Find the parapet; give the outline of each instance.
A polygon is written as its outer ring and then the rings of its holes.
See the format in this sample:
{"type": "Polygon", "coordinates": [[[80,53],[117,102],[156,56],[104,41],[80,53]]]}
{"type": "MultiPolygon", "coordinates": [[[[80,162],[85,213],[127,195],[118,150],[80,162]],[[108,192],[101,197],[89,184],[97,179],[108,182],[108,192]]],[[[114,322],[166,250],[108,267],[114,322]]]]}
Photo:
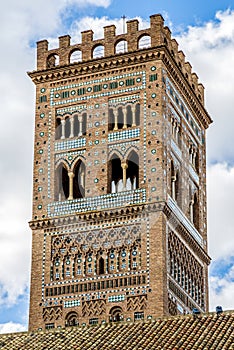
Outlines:
{"type": "Polygon", "coordinates": [[[192,68],[189,62],[185,62],[185,56],[183,52],[178,50],[178,44],[175,39],[171,38],[171,32],[169,28],[165,26],[163,17],[159,14],[150,16],[150,28],[139,31],[139,23],[137,19],[127,21],[127,32],[116,36],[116,29],[115,25],[111,25],[104,27],[104,39],[93,40],[93,30],[86,30],[81,33],[82,37],[81,43],[71,45],[69,35],[59,37],[59,48],[48,50],[48,40],[39,41],[37,44],[37,69],[38,71],[75,64],[82,62],[86,62],[104,57],[108,58],[118,54],[129,53],[142,50],[162,47],[166,47],[168,51],[183,74],[186,78],[190,85],[198,96],[203,104],[204,102],[204,89],[203,85],[198,83],[198,78],[196,73],[192,73],[192,68]]]}

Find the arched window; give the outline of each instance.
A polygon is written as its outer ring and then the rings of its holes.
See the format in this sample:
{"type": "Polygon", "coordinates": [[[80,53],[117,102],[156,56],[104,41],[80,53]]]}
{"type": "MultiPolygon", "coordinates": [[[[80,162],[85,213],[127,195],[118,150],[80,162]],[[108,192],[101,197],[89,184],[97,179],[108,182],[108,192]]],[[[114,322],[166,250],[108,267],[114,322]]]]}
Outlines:
{"type": "Polygon", "coordinates": [[[133,116],[132,113],[133,115],[132,110],[132,106],[128,105],[126,110],[127,116],[127,128],[132,127],[133,116]]]}
{"type": "Polygon", "coordinates": [[[135,106],[135,118],[136,126],[140,125],[140,105],[138,102],[135,106]]]}
{"type": "Polygon", "coordinates": [[[93,53],[92,57],[95,58],[96,58],[104,57],[104,47],[103,45],[99,45],[97,46],[93,49],[93,53]]]}
{"type": "Polygon", "coordinates": [[[122,129],[124,124],[124,119],[122,107],[119,107],[118,110],[118,129],[122,129]]]}
{"type": "Polygon", "coordinates": [[[56,140],[61,139],[62,134],[62,130],[61,119],[59,118],[56,119],[55,132],[55,138],[56,140]]]}
{"type": "Polygon", "coordinates": [[[78,316],[78,314],[76,312],[72,311],[73,312],[69,312],[66,317],[65,322],[66,327],[72,326],[76,326],[79,325],[78,316]]]}
{"type": "Polygon", "coordinates": [[[121,53],[127,52],[128,48],[128,45],[126,40],[122,40],[118,42],[115,47],[115,52],[116,54],[121,53]]]}
{"type": "Polygon", "coordinates": [[[47,59],[47,68],[51,68],[55,67],[59,65],[59,56],[55,54],[51,54],[53,55],[49,55],[47,59]]]}
{"type": "Polygon", "coordinates": [[[138,42],[138,49],[142,49],[146,48],[151,47],[151,37],[149,35],[145,35],[141,37],[138,42]]]}
{"type": "Polygon", "coordinates": [[[65,122],[65,138],[69,138],[71,130],[71,126],[69,117],[66,117],[65,122]]]}
{"type": "Polygon", "coordinates": [[[197,191],[194,195],[193,213],[193,223],[196,228],[199,229],[199,204],[198,195],[197,191]]]}
{"type": "Polygon", "coordinates": [[[108,124],[108,130],[110,131],[114,130],[115,124],[113,109],[109,109],[108,124]]]}
{"type": "Polygon", "coordinates": [[[55,192],[55,201],[62,201],[68,198],[69,196],[69,182],[68,171],[66,167],[61,163],[56,170],[55,192]]]}
{"type": "Polygon", "coordinates": [[[119,322],[123,320],[123,311],[121,307],[117,306],[114,307],[110,310],[109,317],[110,322],[119,322]]]}
{"type": "Polygon", "coordinates": [[[136,152],[134,151],[133,151],[129,154],[128,159],[128,165],[126,173],[126,190],[134,190],[138,188],[139,186],[139,158],[136,152]]]}
{"type": "Polygon", "coordinates": [[[78,198],[82,198],[85,197],[85,166],[83,162],[82,161],[78,161],[74,169],[73,188],[73,197],[74,199],[78,198]]]}
{"type": "Polygon", "coordinates": [[[70,58],[70,63],[72,63],[81,62],[82,60],[82,51],[77,49],[78,50],[75,50],[71,53],[70,58]]]}
{"type": "Polygon", "coordinates": [[[73,116],[74,120],[74,136],[78,136],[79,134],[79,124],[78,115],[76,114],[73,116]]]}
{"type": "Polygon", "coordinates": [[[100,257],[98,263],[98,274],[100,275],[105,273],[105,262],[103,258],[104,257],[100,257]]]}
{"type": "Polygon", "coordinates": [[[110,193],[114,193],[119,192],[122,190],[123,186],[123,171],[121,166],[121,162],[120,158],[115,155],[114,154],[108,164],[108,192],[110,193]]]}
{"type": "Polygon", "coordinates": [[[82,125],[80,125],[80,130],[81,128],[82,135],[86,135],[87,120],[87,113],[83,113],[82,116],[82,125]]]}

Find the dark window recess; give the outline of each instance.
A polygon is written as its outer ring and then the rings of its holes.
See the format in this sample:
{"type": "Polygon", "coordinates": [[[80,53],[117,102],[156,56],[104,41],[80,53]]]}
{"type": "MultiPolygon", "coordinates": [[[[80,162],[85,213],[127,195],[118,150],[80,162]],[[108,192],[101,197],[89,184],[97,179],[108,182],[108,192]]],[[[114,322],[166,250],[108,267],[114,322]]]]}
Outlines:
{"type": "Polygon", "coordinates": [[[45,102],[47,102],[47,97],[48,96],[44,95],[40,97],[40,103],[45,102]]]}
{"type": "Polygon", "coordinates": [[[102,90],[102,85],[95,85],[93,88],[94,93],[95,92],[98,92],[102,90]]]}
{"type": "Polygon", "coordinates": [[[69,91],[63,91],[62,94],[62,98],[68,98],[69,96],[69,91]]]}
{"type": "Polygon", "coordinates": [[[134,320],[140,320],[144,319],[144,312],[135,312],[134,315],[134,320]]]}
{"type": "Polygon", "coordinates": [[[50,329],[54,328],[54,323],[50,323],[45,325],[45,329],[50,329]]]}
{"type": "Polygon", "coordinates": [[[118,83],[117,82],[113,82],[109,84],[110,89],[113,89],[118,87],[118,83]]]}
{"type": "Polygon", "coordinates": [[[149,76],[149,81],[152,82],[157,80],[157,74],[153,74],[149,76]]]}
{"type": "Polygon", "coordinates": [[[77,91],[78,96],[79,95],[82,95],[86,93],[86,89],[84,88],[79,88],[77,91]]]}
{"type": "Polygon", "coordinates": [[[90,325],[94,325],[98,324],[98,318],[91,318],[90,320],[89,318],[89,323],[90,325]]]}
{"type": "Polygon", "coordinates": [[[135,79],[131,78],[133,79],[127,79],[126,82],[126,86],[136,85],[135,84],[135,79]]]}

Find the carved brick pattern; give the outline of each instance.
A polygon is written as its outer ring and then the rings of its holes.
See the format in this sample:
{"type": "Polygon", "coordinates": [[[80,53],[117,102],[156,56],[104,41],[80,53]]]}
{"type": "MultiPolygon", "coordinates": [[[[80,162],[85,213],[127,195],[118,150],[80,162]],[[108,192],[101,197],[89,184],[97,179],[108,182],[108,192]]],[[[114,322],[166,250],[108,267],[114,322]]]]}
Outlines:
{"type": "Polygon", "coordinates": [[[43,318],[45,322],[49,322],[52,321],[57,320],[62,317],[62,307],[60,306],[54,306],[56,307],[43,308],[43,318]]]}
{"type": "Polygon", "coordinates": [[[59,253],[60,249],[65,249],[68,253],[74,249],[79,246],[86,251],[93,248],[97,249],[105,247],[109,248],[112,247],[119,247],[123,246],[130,245],[135,241],[140,238],[140,225],[129,225],[131,226],[118,227],[102,230],[88,230],[84,232],[80,231],[80,232],[61,236],[59,235],[52,238],[52,254],[59,253]]]}
{"type": "Polygon", "coordinates": [[[195,257],[185,246],[175,233],[169,231],[168,238],[168,250],[169,268],[169,272],[172,277],[197,303],[203,306],[204,274],[204,270],[202,266],[195,257]]]}
{"type": "Polygon", "coordinates": [[[176,302],[175,302],[171,299],[168,297],[168,308],[169,314],[173,316],[177,315],[178,311],[177,313],[177,307],[176,302]]]}
{"type": "Polygon", "coordinates": [[[82,316],[97,316],[101,315],[106,312],[106,304],[105,300],[95,300],[93,301],[86,301],[82,303],[82,316]]]}
{"type": "Polygon", "coordinates": [[[146,295],[142,295],[138,297],[128,297],[127,300],[127,309],[128,311],[133,310],[133,311],[138,310],[144,310],[147,306],[147,297],[146,295]]]}

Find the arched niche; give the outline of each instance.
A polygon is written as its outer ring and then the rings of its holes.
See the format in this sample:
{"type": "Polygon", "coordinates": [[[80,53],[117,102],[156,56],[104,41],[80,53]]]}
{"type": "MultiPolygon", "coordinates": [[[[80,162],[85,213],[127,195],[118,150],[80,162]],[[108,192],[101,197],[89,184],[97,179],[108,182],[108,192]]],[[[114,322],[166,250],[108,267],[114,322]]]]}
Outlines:
{"type": "Polygon", "coordinates": [[[150,35],[143,35],[143,37],[142,35],[138,41],[138,49],[144,49],[150,47],[151,47],[151,39],[150,35]]]}
{"type": "Polygon", "coordinates": [[[111,158],[108,163],[108,191],[109,193],[113,193],[120,192],[121,183],[123,182],[123,171],[121,165],[121,161],[119,157],[115,154],[111,157],[111,158]]]}
{"type": "Polygon", "coordinates": [[[127,52],[128,50],[128,44],[126,40],[122,40],[118,42],[115,46],[115,52],[116,54],[121,53],[127,52]]]}
{"type": "Polygon", "coordinates": [[[69,196],[69,182],[68,171],[64,163],[60,163],[60,164],[57,168],[55,174],[55,201],[61,201],[66,200],[69,196]]]}
{"type": "Polygon", "coordinates": [[[70,63],[72,63],[81,62],[82,60],[82,51],[78,49],[75,50],[70,53],[70,63]]]}
{"type": "Polygon", "coordinates": [[[85,178],[86,172],[85,165],[80,159],[76,164],[74,168],[73,189],[73,197],[74,199],[81,198],[85,197],[85,178]]]}
{"type": "Polygon", "coordinates": [[[132,152],[128,155],[127,160],[128,165],[126,173],[127,182],[126,183],[126,189],[129,190],[134,190],[138,188],[139,188],[139,158],[138,154],[134,151],[130,151],[132,152]]]}
{"type": "Polygon", "coordinates": [[[104,46],[100,44],[100,45],[95,46],[93,49],[92,54],[92,58],[97,58],[104,57],[104,46]]]}

